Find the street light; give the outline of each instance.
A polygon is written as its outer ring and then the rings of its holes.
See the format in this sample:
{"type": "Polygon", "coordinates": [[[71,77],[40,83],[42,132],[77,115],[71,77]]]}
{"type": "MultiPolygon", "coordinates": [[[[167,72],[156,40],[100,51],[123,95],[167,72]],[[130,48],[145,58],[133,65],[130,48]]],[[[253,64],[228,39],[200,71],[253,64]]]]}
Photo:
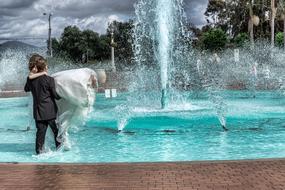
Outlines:
{"type": "Polygon", "coordinates": [[[111,26],[111,57],[112,71],[115,72],[116,72],[115,59],[115,55],[114,50],[115,52],[114,48],[115,50],[114,34],[114,25],[112,22],[110,26],[111,26]]]}
{"type": "Polygon", "coordinates": [[[52,13],[46,14],[48,13],[44,13],[42,14],[46,16],[47,14],[48,16],[49,25],[48,36],[48,47],[47,45],[48,52],[47,52],[50,57],[52,57],[52,47],[51,32],[51,19],[52,13]]]}

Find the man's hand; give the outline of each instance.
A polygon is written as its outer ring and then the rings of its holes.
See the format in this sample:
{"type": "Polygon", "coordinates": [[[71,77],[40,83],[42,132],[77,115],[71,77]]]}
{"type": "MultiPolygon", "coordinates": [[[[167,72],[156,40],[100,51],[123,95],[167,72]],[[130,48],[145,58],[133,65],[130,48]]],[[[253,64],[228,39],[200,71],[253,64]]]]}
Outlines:
{"type": "Polygon", "coordinates": [[[92,88],[93,88],[96,89],[94,88],[98,89],[98,83],[97,78],[93,75],[91,75],[90,80],[91,80],[91,84],[92,88]]]}

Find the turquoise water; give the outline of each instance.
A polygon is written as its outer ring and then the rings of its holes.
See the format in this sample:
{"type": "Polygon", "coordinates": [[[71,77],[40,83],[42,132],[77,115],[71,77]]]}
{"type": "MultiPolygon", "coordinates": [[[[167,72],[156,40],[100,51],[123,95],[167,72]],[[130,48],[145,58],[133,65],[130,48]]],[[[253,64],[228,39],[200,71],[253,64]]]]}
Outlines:
{"type": "Polygon", "coordinates": [[[72,150],[65,152],[55,152],[53,142],[49,132],[47,136],[47,152],[37,157],[34,152],[35,126],[29,131],[25,131],[30,121],[29,98],[18,98],[0,99],[0,162],[63,162],[74,163],[117,162],[145,162],[170,161],[217,160],[256,159],[261,158],[285,158],[285,97],[273,92],[258,92],[256,99],[250,98],[249,92],[240,92],[226,92],[222,94],[225,98],[228,132],[223,131],[220,126],[211,102],[202,95],[193,98],[193,94],[187,94],[183,97],[189,97],[176,104],[171,104],[169,108],[163,111],[150,106],[133,106],[129,98],[132,94],[118,94],[118,98],[106,99],[101,95],[97,95],[97,102],[85,125],[74,129],[70,129],[70,139],[72,143],[72,150]],[[118,134],[118,127],[124,130],[118,134]]]}

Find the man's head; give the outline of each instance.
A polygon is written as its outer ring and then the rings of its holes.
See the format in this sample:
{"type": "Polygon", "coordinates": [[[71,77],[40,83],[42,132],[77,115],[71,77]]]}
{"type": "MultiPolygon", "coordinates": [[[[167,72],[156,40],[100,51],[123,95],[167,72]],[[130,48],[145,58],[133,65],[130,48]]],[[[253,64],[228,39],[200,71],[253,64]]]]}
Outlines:
{"type": "Polygon", "coordinates": [[[29,60],[29,70],[32,72],[42,72],[46,70],[47,68],[47,63],[46,59],[44,59],[41,55],[37,54],[34,54],[29,60]]]}

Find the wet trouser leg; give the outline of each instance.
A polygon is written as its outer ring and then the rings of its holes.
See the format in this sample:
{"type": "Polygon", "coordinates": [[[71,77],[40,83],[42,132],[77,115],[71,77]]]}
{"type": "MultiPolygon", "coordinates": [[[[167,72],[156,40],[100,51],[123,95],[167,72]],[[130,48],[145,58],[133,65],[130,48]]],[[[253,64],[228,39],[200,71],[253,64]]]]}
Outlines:
{"type": "Polygon", "coordinates": [[[36,121],[36,126],[37,130],[36,137],[36,153],[39,154],[43,152],[43,148],[45,140],[45,137],[48,125],[48,122],[44,121],[36,121]]]}
{"type": "Polygon", "coordinates": [[[44,145],[45,141],[46,131],[47,131],[47,127],[50,126],[54,135],[54,138],[56,147],[57,149],[60,145],[60,143],[57,139],[58,133],[58,128],[56,124],[55,120],[51,120],[47,121],[36,121],[37,132],[36,135],[36,153],[39,154],[43,152],[44,145]]]}
{"type": "Polygon", "coordinates": [[[49,123],[48,124],[52,130],[54,135],[54,138],[56,147],[57,149],[60,145],[60,143],[57,139],[58,133],[59,131],[56,123],[55,120],[51,120],[47,122],[49,123]]]}

